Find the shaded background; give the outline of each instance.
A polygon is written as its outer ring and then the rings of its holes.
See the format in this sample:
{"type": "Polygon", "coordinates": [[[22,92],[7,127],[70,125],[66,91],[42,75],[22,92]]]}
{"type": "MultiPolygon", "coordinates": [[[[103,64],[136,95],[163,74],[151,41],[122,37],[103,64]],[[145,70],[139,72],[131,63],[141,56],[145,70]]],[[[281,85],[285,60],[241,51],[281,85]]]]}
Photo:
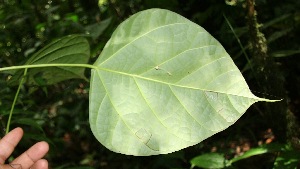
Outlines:
{"type": "MultiPolygon", "coordinates": [[[[152,8],[162,8],[171,10],[182,15],[203,27],[215,37],[223,45],[243,74],[251,89],[255,95],[272,99],[285,99],[278,103],[256,103],[232,126],[197,145],[172,154],[148,157],[135,157],[118,154],[111,152],[104,147],[95,139],[90,130],[88,120],[88,102],[89,82],[79,79],[70,80],[49,86],[23,86],[16,106],[11,127],[20,126],[27,132],[14,155],[18,154],[38,140],[47,140],[52,148],[47,157],[52,168],[119,168],[189,168],[191,159],[195,156],[210,152],[217,152],[224,153],[225,157],[229,159],[259,145],[279,143],[289,145],[296,150],[300,150],[299,133],[300,75],[300,46],[299,42],[300,28],[300,1],[292,0],[257,0],[256,5],[258,25],[265,38],[268,49],[266,61],[261,61],[262,56],[253,47],[253,33],[246,1],[242,0],[131,0],[126,1],[118,0],[50,0],[0,0],[0,67],[4,67],[23,64],[34,53],[55,39],[72,34],[86,34],[91,47],[91,56],[90,63],[94,62],[115,29],[120,23],[131,15],[142,10],[152,8]]],[[[9,112],[17,86],[11,86],[7,85],[8,74],[0,74],[0,136],[3,136],[9,112]]],[[[266,154],[249,158],[240,163],[233,164],[237,168],[272,168],[276,154],[266,154]]],[[[85,74],[89,78],[89,70],[85,74]]]]}

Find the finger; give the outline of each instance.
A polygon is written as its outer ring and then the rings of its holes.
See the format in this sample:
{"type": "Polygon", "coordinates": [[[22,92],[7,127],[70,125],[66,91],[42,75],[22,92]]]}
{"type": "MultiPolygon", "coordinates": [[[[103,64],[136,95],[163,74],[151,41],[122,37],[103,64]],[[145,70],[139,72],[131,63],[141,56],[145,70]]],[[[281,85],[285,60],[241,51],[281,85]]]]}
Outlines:
{"type": "Polygon", "coordinates": [[[12,169],[11,166],[2,164],[0,164],[0,169],[12,169]]]}
{"type": "Polygon", "coordinates": [[[32,169],[48,169],[48,161],[44,159],[41,159],[39,160],[34,164],[33,165],[31,168],[32,169]]]}
{"type": "Polygon", "coordinates": [[[1,164],[0,165],[0,169],[21,169],[21,166],[19,165],[13,165],[5,164],[7,165],[1,164]]]}
{"type": "Polygon", "coordinates": [[[14,129],[6,135],[0,140],[0,164],[4,164],[5,160],[9,157],[18,143],[21,139],[23,135],[23,130],[20,128],[16,128],[14,129]]]}
{"type": "Polygon", "coordinates": [[[22,169],[26,169],[30,168],[33,164],[45,156],[49,149],[49,144],[43,141],[37,143],[31,147],[29,149],[14,160],[10,163],[13,164],[21,164],[22,168],[22,169]]]}

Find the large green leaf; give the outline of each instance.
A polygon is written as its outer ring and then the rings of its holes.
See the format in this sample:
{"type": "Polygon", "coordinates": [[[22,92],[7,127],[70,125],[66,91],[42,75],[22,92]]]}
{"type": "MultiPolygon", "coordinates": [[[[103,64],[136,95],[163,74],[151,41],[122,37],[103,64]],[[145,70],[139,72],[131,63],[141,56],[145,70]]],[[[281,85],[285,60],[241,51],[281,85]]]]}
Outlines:
{"type": "Polygon", "coordinates": [[[119,26],[114,33],[96,62],[97,69],[92,70],[90,93],[90,123],[93,134],[102,144],[112,151],[124,154],[145,156],[170,153],[196,144],[218,132],[222,131],[239,119],[249,106],[258,101],[264,100],[253,95],[249,89],[242,75],[220,43],[201,27],[181,16],[168,10],[156,9],[150,9],[133,15],[119,26]]]}
{"type": "MultiPolygon", "coordinates": [[[[83,64],[88,62],[90,54],[89,44],[85,38],[79,35],[69,35],[53,42],[41,49],[28,59],[25,65],[50,64],[57,64],[61,63],[66,64],[83,64]]],[[[85,79],[84,72],[85,68],[77,67],[45,67],[43,68],[33,69],[29,69],[27,75],[27,83],[37,85],[47,85],[54,84],[61,81],[74,78],[81,78],[85,79]]],[[[24,70],[18,70],[15,72],[13,72],[13,75],[9,82],[12,85],[18,85],[24,70]]]]}

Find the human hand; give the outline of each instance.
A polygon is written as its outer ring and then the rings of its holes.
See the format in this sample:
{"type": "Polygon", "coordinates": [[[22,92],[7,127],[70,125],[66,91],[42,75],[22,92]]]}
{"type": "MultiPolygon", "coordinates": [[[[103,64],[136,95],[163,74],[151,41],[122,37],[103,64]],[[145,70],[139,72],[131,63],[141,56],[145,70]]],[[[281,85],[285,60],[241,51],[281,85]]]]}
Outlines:
{"type": "Polygon", "coordinates": [[[13,160],[10,164],[4,164],[6,159],[10,156],[14,149],[21,139],[23,135],[23,130],[20,128],[15,128],[15,129],[11,131],[0,140],[0,169],[48,169],[48,161],[44,159],[42,159],[48,151],[49,149],[49,144],[43,141],[37,143],[31,147],[26,151],[18,157],[13,160]]]}

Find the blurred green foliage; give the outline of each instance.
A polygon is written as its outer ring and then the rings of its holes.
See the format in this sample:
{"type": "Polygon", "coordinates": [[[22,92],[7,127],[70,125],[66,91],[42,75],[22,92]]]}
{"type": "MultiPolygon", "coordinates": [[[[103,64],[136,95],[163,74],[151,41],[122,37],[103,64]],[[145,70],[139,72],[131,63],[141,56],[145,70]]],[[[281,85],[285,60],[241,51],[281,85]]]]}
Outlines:
{"type": "MultiPolygon", "coordinates": [[[[262,93],[273,95],[264,89],[256,87],[255,73],[249,67],[253,57],[249,55],[249,60],[245,57],[239,44],[228,24],[224,18],[224,14],[247,53],[251,48],[248,44],[249,37],[245,11],[245,1],[193,0],[105,0],[101,1],[93,0],[0,0],[0,67],[4,67],[24,64],[30,56],[51,42],[66,35],[75,34],[83,34],[87,37],[91,50],[90,64],[94,62],[117,25],[134,13],[149,8],[163,8],[171,10],[184,16],[205,28],[209,32],[225,47],[243,73],[251,89],[258,95],[262,93]]],[[[151,168],[191,168],[190,160],[199,155],[212,152],[223,154],[225,159],[229,160],[258,145],[277,141],[277,138],[284,137],[274,133],[270,121],[263,116],[264,109],[258,105],[251,107],[248,111],[237,123],[226,130],[190,148],[172,154],[147,157],[139,157],[127,156],[113,153],[101,146],[91,133],[88,122],[88,102],[89,82],[79,79],[60,82],[49,86],[42,86],[26,84],[22,86],[15,110],[11,127],[21,126],[25,131],[25,135],[14,156],[19,154],[37,140],[47,140],[51,146],[51,150],[47,156],[52,168],[151,168]]],[[[300,28],[300,1],[290,0],[283,1],[277,0],[256,0],[256,7],[261,28],[266,37],[269,49],[269,55],[273,56],[283,75],[289,110],[299,119],[300,91],[299,40],[300,28]]],[[[231,165],[235,168],[272,168],[293,159],[299,164],[292,152],[299,151],[300,147],[295,147],[291,150],[267,153],[257,156],[251,156],[231,165]]],[[[0,73],[0,135],[3,136],[10,108],[17,87],[8,85],[7,80],[10,74],[0,73]]],[[[284,96],[269,96],[278,99],[284,96]]],[[[85,71],[85,76],[89,78],[89,73],[85,71]]],[[[263,85],[275,85],[271,83],[263,85]]],[[[271,112],[276,116],[276,112],[271,112]]]]}

